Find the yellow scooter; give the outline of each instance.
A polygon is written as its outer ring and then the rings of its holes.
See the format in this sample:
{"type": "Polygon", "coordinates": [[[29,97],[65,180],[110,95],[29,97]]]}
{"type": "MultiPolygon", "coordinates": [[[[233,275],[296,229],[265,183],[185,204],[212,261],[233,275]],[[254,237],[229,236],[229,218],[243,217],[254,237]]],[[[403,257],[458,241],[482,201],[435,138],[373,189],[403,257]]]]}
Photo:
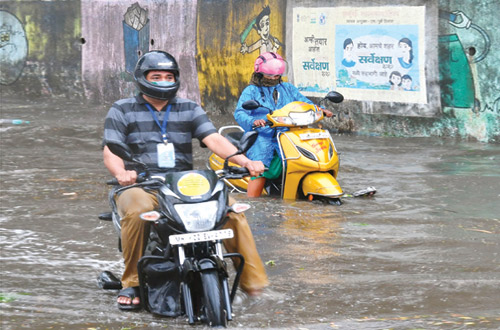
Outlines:
{"type": "MultiPolygon", "coordinates": [[[[280,109],[272,111],[267,115],[267,125],[274,127],[289,127],[288,131],[278,132],[277,137],[283,165],[283,171],[280,180],[277,185],[283,199],[290,199],[307,198],[308,200],[321,199],[333,204],[339,205],[343,202],[339,199],[345,194],[336,179],[339,168],[339,156],[329,131],[321,128],[313,128],[308,126],[323,120],[323,111],[318,106],[299,101],[294,101],[280,109]]],[[[235,144],[243,134],[243,128],[234,125],[222,127],[219,132],[235,144]]],[[[225,180],[226,184],[235,192],[246,192],[250,176],[237,180],[225,180]]],[[[225,161],[213,153],[209,158],[208,167],[217,172],[223,168],[225,161]]],[[[326,97],[320,101],[328,100],[335,103],[343,102],[343,97],[340,93],[332,91],[328,93],[326,97]]],[[[262,106],[257,101],[251,100],[243,103],[243,108],[250,111],[262,106]]],[[[264,189],[263,194],[269,194],[269,187],[264,189]]],[[[238,166],[230,162],[230,166],[238,166]]]]}

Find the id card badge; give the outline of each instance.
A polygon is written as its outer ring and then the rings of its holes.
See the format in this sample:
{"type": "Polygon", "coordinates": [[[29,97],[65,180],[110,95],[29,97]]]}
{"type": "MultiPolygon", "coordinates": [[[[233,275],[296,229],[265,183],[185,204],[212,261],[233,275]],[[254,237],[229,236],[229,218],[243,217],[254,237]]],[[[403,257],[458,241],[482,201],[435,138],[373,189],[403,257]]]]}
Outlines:
{"type": "Polygon", "coordinates": [[[157,146],[158,162],[158,166],[161,168],[173,168],[175,165],[175,155],[174,144],[172,143],[164,144],[166,143],[158,143],[157,146]]]}

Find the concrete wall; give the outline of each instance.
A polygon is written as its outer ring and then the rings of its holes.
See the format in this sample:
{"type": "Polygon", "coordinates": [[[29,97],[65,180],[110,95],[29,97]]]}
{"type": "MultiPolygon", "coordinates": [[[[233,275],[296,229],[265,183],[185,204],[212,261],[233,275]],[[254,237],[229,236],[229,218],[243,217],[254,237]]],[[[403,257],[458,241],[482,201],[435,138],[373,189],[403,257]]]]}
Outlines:
{"type": "Polygon", "coordinates": [[[29,97],[70,95],[79,97],[83,97],[83,91],[81,83],[81,51],[80,44],[81,26],[80,19],[80,1],[3,1],[0,4],[0,85],[2,94],[15,94],[22,98],[29,97]]]}
{"type": "MultiPolygon", "coordinates": [[[[255,1],[233,0],[164,0],[11,1],[0,1],[0,79],[2,95],[15,95],[20,97],[67,96],[85,101],[110,103],[119,98],[133,95],[135,91],[131,74],[134,62],[140,54],[153,49],[164,49],[177,57],[181,68],[182,88],[178,94],[198,101],[210,112],[232,113],[240,92],[247,84],[251,74],[253,61],[261,50],[275,50],[292,63],[294,59],[293,42],[294,8],[328,8],[343,7],[380,8],[390,6],[425,6],[425,63],[421,64],[425,71],[425,102],[415,103],[349,99],[335,109],[338,117],[327,125],[333,130],[407,136],[456,136],[486,141],[499,141],[500,131],[499,28],[492,13],[500,13],[500,3],[495,0],[403,0],[339,1],[317,0],[269,0],[255,1]],[[254,28],[254,20],[267,11],[269,18],[270,43],[263,44],[258,30],[254,28]],[[260,45],[260,49],[252,50],[251,44],[260,45]]],[[[294,84],[294,69],[289,70],[288,80],[294,84]]]]}

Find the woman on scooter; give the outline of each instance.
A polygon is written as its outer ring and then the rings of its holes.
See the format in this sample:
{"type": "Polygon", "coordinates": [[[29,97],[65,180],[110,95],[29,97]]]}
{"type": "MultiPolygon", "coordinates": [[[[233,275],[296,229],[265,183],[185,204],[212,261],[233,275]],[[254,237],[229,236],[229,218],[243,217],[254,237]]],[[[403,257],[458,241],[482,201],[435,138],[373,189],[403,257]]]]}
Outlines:
{"type": "MultiPolygon", "coordinates": [[[[266,116],[269,112],[269,109],[275,110],[283,107],[290,102],[302,101],[313,105],[313,102],[300,93],[298,89],[290,83],[282,81],[282,77],[286,70],[287,63],[279,54],[272,52],[266,52],[257,57],[254,64],[254,72],[252,75],[249,86],[244,89],[238,101],[234,116],[236,121],[246,132],[251,130],[256,126],[259,134],[255,143],[246,154],[249,159],[262,161],[268,170],[258,177],[252,177],[248,185],[247,192],[247,197],[259,197],[261,194],[267,179],[272,180],[278,178],[282,172],[282,162],[279,152],[277,140],[277,130],[287,130],[287,128],[273,128],[266,125],[266,116]],[[263,106],[251,111],[243,109],[242,104],[249,100],[256,100],[263,106]]],[[[333,114],[329,110],[322,109],[326,117],[331,117],[333,114]]]]}

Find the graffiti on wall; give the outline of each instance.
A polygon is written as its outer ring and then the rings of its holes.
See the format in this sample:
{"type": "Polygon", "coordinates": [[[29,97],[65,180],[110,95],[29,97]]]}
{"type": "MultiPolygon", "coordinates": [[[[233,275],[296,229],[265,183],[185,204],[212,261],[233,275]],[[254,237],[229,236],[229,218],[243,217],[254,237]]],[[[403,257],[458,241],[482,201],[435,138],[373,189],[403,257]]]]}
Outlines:
{"type": "Polygon", "coordinates": [[[203,106],[207,100],[216,101],[216,108],[225,108],[229,106],[234,106],[234,99],[238,98],[241,92],[247,85],[253,72],[253,65],[256,58],[262,53],[272,51],[284,55],[285,49],[283,42],[284,37],[286,0],[271,0],[267,1],[198,1],[197,56],[196,60],[200,93],[203,106]],[[232,2],[238,2],[237,6],[232,2]]]}
{"type": "Polygon", "coordinates": [[[452,33],[439,36],[439,68],[441,91],[441,103],[446,113],[453,113],[462,135],[475,138],[485,142],[497,139],[500,133],[499,119],[500,105],[500,97],[490,92],[498,89],[487,80],[487,76],[496,79],[495,71],[498,72],[496,66],[491,66],[499,56],[494,54],[492,58],[488,58],[490,54],[491,41],[488,33],[478,25],[473,23],[471,19],[462,11],[449,12],[444,10],[439,10],[439,18],[447,22],[447,26],[452,33]],[[482,98],[480,84],[487,88],[482,92],[488,98],[494,98],[492,105],[488,104],[486,99],[482,98]],[[488,68],[487,71],[481,71],[482,79],[477,72],[482,68],[488,68]],[[454,111],[461,109],[467,111],[454,111]]]}
{"type": "Polygon", "coordinates": [[[443,87],[441,95],[442,105],[457,108],[472,108],[477,107],[478,100],[476,94],[475,82],[479,78],[475,76],[472,64],[483,61],[489,52],[491,44],[489,36],[481,27],[473,23],[471,19],[464,13],[460,11],[448,12],[440,10],[439,17],[448,21],[448,23],[457,29],[473,29],[483,41],[483,50],[477,55],[477,47],[472,47],[466,50],[457,34],[443,35],[439,37],[439,42],[440,50],[439,54],[440,60],[440,79],[443,87]]]}
{"type": "Polygon", "coordinates": [[[259,54],[267,52],[276,52],[283,45],[279,39],[271,34],[270,27],[271,10],[269,6],[265,6],[257,16],[250,20],[250,21],[240,35],[241,51],[242,54],[246,54],[254,52],[255,50],[259,50],[259,54]],[[255,30],[259,38],[250,45],[247,45],[246,41],[249,35],[252,30],[255,30]]]}
{"type": "Polygon", "coordinates": [[[125,60],[125,66],[128,73],[133,74],[135,66],[139,57],[143,54],[149,52],[150,27],[148,15],[148,11],[140,6],[138,3],[135,3],[129,7],[124,15],[123,26],[123,36],[125,60]]]}
{"type": "Polygon", "coordinates": [[[23,25],[17,17],[6,11],[0,9],[0,82],[1,85],[10,85],[17,81],[17,80],[21,75],[25,66],[28,53],[28,43],[23,25]]]}
{"type": "Polygon", "coordinates": [[[333,8],[294,8],[294,74],[297,86],[307,95],[316,96],[334,88],[342,92],[347,99],[413,103],[426,103],[425,76],[424,64],[425,60],[424,50],[425,40],[424,25],[425,7],[401,7],[367,8],[337,7],[333,8]]]}

